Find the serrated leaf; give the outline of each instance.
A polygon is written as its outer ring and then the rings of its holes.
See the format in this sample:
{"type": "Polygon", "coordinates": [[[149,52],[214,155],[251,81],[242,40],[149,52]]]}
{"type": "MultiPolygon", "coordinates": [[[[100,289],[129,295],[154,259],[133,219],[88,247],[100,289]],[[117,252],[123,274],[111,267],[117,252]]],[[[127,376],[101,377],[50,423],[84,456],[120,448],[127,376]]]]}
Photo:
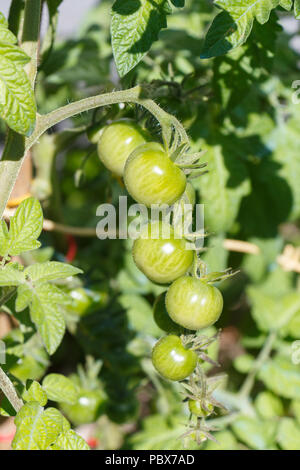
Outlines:
{"type": "Polygon", "coordinates": [[[46,450],[50,445],[54,443],[61,432],[63,432],[64,419],[60,412],[52,407],[45,410],[36,402],[31,402],[24,405],[18,413],[15,419],[16,433],[12,443],[12,448],[15,450],[46,450]]]}
{"type": "Polygon", "coordinates": [[[7,253],[8,248],[9,244],[9,238],[7,225],[5,221],[4,220],[0,220],[0,256],[5,256],[7,253]]]}
{"type": "Polygon", "coordinates": [[[255,18],[261,24],[266,23],[269,19],[270,14],[272,9],[279,5],[279,0],[216,0],[215,4],[224,10],[220,14],[216,16],[207,34],[201,58],[208,58],[223,55],[246,42],[251,32],[255,18]]]}
{"type": "Polygon", "coordinates": [[[11,218],[10,222],[9,239],[10,237],[9,251],[8,249],[10,255],[17,255],[23,252],[38,248],[40,244],[37,240],[42,230],[43,218],[42,208],[38,200],[31,197],[23,201],[18,208],[14,216],[11,218]]]}
{"type": "Polygon", "coordinates": [[[17,38],[16,37],[8,28],[8,23],[6,19],[2,13],[0,11],[0,41],[3,42],[7,43],[14,44],[17,42],[17,38]]]}
{"type": "Polygon", "coordinates": [[[277,329],[279,330],[285,326],[300,309],[300,295],[296,292],[292,292],[281,297],[267,295],[258,287],[251,286],[247,291],[248,296],[252,305],[251,313],[259,329],[266,331],[277,329]]]}
{"type": "Polygon", "coordinates": [[[277,439],[279,443],[281,448],[285,450],[300,450],[300,428],[295,421],[291,418],[284,418],[280,420],[278,428],[277,439]]]}
{"type": "Polygon", "coordinates": [[[15,63],[16,65],[20,65],[22,67],[30,61],[30,57],[19,47],[15,45],[7,43],[1,42],[0,40],[0,56],[3,56],[8,59],[15,63]]]}
{"type": "Polygon", "coordinates": [[[24,283],[24,284],[20,285],[17,290],[17,296],[15,306],[16,312],[20,312],[22,311],[29,306],[32,299],[33,294],[32,290],[28,284],[24,283]]]}
{"type": "Polygon", "coordinates": [[[234,149],[230,148],[226,149],[225,145],[204,146],[207,151],[205,155],[205,160],[207,163],[209,172],[193,181],[194,186],[200,190],[201,197],[201,201],[204,205],[205,224],[209,231],[219,232],[229,230],[234,222],[237,216],[242,198],[250,192],[250,182],[246,167],[238,154],[234,154],[234,149]]]}
{"type": "Polygon", "coordinates": [[[60,434],[57,440],[53,446],[51,446],[52,451],[53,450],[90,450],[90,448],[84,439],[80,436],[74,431],[70,429],[70,430],[64,433],[60,434]]]}
{"type": "Polygon", "coordinates": [[[244,416],[236,419],[232,426],[234,432],[239,439],[243,442],[247,444],[250,448],[260,450],[264,450],[271,446],[274,443],[276,430],[276,422],[270,421],[260,421],[255,418],[244,416]]]}
{"type": "Polygon", "coordinates": [[[165,0],[116,0],[112,8],[111,31],[113,53],[119,75],[122,77],[127,74],[130,70],[136,66],[149,50],[153,42],[158,38],[158,34],[161,29],[166,27],[167,4],[165,0]]]}
{"type": "Polygon", "coordinates": [[[0,269],[0,286],[16,286],[21,284],[25,282],[25,277],[24,272],[19,270],[14,264],[9,264],[4,267],[5,268],[0,269]]]}
{"type": "Polygon", "coordinates": [[[43,381],[42,385],[49,399],[53,401],[67,403],[72,405],[76,403],[78,396],[78,390],[75,384],[68,378],[60,374],[53,373],[46,376],[43,381]]]}
{"type": "Polygon", "coordinates": [[[280,0],[279,4],[280,6],[288,11],[290,11],[293,5],[293,0],[280,0]]]}
{"type": "Polygon", "coordinates": [[[83,272],[81,270],[71,265],[59,262],[50,261],[43,263],[37,263],[30,266],[25,269],[25,274],[28,275],[33,282],[40,281],[47,281],[67,278],[83,272]]]}
{"type": "Polygon", "coordinates": [[[38,285],[35,287],[30,307],[30,313],[32,321],[36,324],[37,327],[47,351],[49,354],[53,354],[61,343],[65,330],[65,322],[63,314],[59,308],[58,304],[65,301],[65,294],[53,285],[47,283],[38,285]]]}
{"type": "Polygon", "coordinates": [[[294,0],[294,12],[296,19],[300,19],[300,0],[294,0]]]}
{"type": "Polygon", "coordinates": [[[291,360],[280,356],[275,357],[264,363],[259,372],[259,378],[266,386],[268,388],[276,394],[286,398],[300,399],[300,381],[299,366],[292,364],[291,360]]]}
{"type": "Polygon", "coordinates": [[[23,393],[22,398],[27,402],[37,402],[39,405],[44,406],[47,404],[47,395],[40,384],[36,381],[33,381],[28,388],[23,393]]]}
{"type": "Polygon", "coordinates": [[[26,136],[30,136],[34,130],[36,118],[36,108],[34,92],[28,77],[24,70],[18,66],[19,62],[15,63],[3,55],[0,55],[0,115],[11,129],[18,133],[26,136]]]}

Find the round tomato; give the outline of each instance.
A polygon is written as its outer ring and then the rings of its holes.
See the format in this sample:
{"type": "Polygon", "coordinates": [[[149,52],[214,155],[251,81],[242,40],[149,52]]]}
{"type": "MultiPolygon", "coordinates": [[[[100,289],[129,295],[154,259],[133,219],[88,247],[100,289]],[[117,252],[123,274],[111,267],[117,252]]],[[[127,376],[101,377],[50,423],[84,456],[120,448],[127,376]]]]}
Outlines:
{"type": "Polygon", "coordinates": [[[148,278],[157,283],[165,284],[173,281],[184,274],[190,267],[193,261],[193,251],[185,249],[186,243],[184,239],[176,238],[173,228],[168,224],[160,222],[156,222],[146,225],[142,230],[139,238],[134,242],[133,249],[133,258],[137,266],[148,278]]]}
{"type": "Polygon", "coordinates": [[[98,155],[103,164],[111,171],[118,176],[122,176],[125,164],[129,156],[139,145],[144,144],[147,140],[146,132],[138,125],[128,120],[124,120],[122,121],[117,121],[104,127],[98,142],[98,155]]]}
{"type": "Polygon", "coordinates": [[[185,348],[182,343],[180,337],[173,335],[169,335],[160,339],[155,345],[152,352],[152,362],[157,371],[165,378],[175,381],[180,381],[186,378],[194,372],[198,359],[197,354],[193,351],[185,348]]]}
{"type": "Polygon", "coordinates": [[[154,319],[158,327],[162,330],[168,333],[181,334],[184,332],[184,328],[172,321],[168,314],[166,310],[165,301],[165,293],[163,293],[159,296],[158,296],[154,304],[153,311],[154,319]]]}
{"type": "Polygon", "coordinates": [[[81,316],[85,314],[91,305],[92,304],[92,300],[84,288],[76,288],[76,289],[71,290],[70,295],[72,299],[72,304],[71,311],[75,313],[79,316],[81,316]]]}
{"type": "Polygon", "coordinates": [[[91,290],[80,287],[70,291],[70,295],[72,299],[72,306],[70,307],[70,311],[80,317],[93,312],[107,305],[108,299],[108,294],[105,289],[101,290],[91,290]]]}
{"type": "Polygon", "coordinates": [[[182,276],[171,284],[166,296],[166,308],[172,320],[184,327],[191,330],[197,330],[209,327],[219,319],[223,308],[223,300],[222,295],[218,289],[198,279],[188,276],[182,276]]]}
{"type": "Polygon", "coordinates": [[[174,164],[160,144],[151,142],[138,147],[130,156],[126,162],[124,173],[124,181],[129,193],[136,201],[149,207],[153,204],[166,204],[171,205],[179,199],[185,190],[186,186],[186,177],[180,168],[174,164]]]}
{"type": "Polygon", "coordinates": [[[81,387],[77,402],[73,405],[65,403],[61,403],[61,408],[69,420],[76,426],[91,423],[96,421],[100,415],[104,412],[106,404],[107,399],[105,393],[101,389],[89,390],[82,388],[81,387]]]}
{"type": "Polygon", "coordinates": [[[210,403],[209,402],[206,406],[207,410],[203,408],[200,401],[191,399],[188,402],[189,409],[192,414],[197,416],[200,417],[205,417],[210,416],[214,409],[214,406],[210,403]]]}

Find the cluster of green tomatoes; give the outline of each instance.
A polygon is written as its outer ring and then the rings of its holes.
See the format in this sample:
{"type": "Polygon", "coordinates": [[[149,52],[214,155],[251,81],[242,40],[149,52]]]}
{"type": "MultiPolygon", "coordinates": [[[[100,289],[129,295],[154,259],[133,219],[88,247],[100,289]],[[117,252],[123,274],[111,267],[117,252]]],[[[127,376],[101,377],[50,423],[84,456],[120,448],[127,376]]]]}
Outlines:
{"type": "MultiPolygon", "coordinates": [[[[201,360],[196,346],[197,342],[192,339],[196,331],[204,329],[212,325],[218,320],[223,308],[223,299],[220,291],[197,273],[194,267],[197,256],[194,250],[189,248],[184,238],[178,236],[176,226],[168,224],[162,220],[151,221],[142,228],[140,235],[133,243],[133,258],[138,268],[152,281],[159,284],[169,286],[167,291],[156,300],[154,308],[154,318],[159,327],[168,334],[159,340],[153,348],[152,359],[154,367],[164,378],[174,381],[182,381],[192,375],[201,360]]],[[[184,169],[176,163],[161,144],[152,141],[147,131],[130,120],[119,120],[103,128],[98,136],[98,155],[103,164],[114,174],[123,178],[127,190],[134,200],[148,207],[165,204],[171,206],[184,199],[194,205],[195,196],[192,186],[187,180],[184,169]]],[[[200,401],[190,399],[189,404],[190,411],[197,416],[203,416],[212,413],[212,407],[204,409],[200,401]]]]}

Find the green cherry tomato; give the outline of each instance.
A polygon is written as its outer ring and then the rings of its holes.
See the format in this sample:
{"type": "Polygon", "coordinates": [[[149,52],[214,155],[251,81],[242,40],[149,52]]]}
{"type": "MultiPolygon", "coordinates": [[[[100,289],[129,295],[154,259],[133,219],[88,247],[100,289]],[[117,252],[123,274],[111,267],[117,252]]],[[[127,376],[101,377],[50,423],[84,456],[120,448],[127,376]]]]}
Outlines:
{"type": "Polygon", "coordinates": [[[190,399],[188,402],[189,409],[192,414],[199,417],[205,417],[210,416],[214,409],[214,406],[210,403],[209,402],[206,406],[207,410],[205,409],[201,406],[201,402],[197,400],[190,399]]]}
{"type": "Polygon", "coordinates": [[[186,243],[184,239],[180,238],[176,239],[173,228],[168,224],[160,222],[156,222],[146,225],[142,230],[139,238],[134,242],[133,249],[133,258],[138,268],[151,280],[157,283],[164,284],[169,283],[186,273],[193,261],[193,250],[186,250],[186,243]],[[158,236],[161,238],[152,238],[158,236]]]}
{"type": "Polygon", "coordinates": [[[117,121],[105,127],[102,132],[98,142],[98,155],[103,164],[111,171],[118,176],[122,176],[125,164],[129,156],[139,145],[144,144],[147,140],[147,134],[140,126],[128,120],[117,121]]]}
{"type": "Polygon", "coordinates": [[[70,295],[72,299],[72,305],[71,309],[75,314],[79,316],[83,316],[88,310],[92,303],[92,300],[84,288],[76,288],[76,289],[71,290],[70,295]]]}
{"type": "Polygon", "coordinates": [[[71,313],[74,313],[78,316],[83,316],[93,312],[106,306],[108,302],[108,293],[105,289],[101,290],[92,290],[79,287],[70,291],[70,295],[72,299],[72,306],[70,307],[71,313]]]}
{"type": "Polygon", "coordinates": [[[130,195],[139,203],[144,204],[149,207],[153,204],[166,204],[171,205],[179,199],[185,190],[186,186],[186,177],[180,168],[174,164],[160,144],[156,143],[147,143],[140,146],[131,154],[126,163],[124,173],[124,181],[130,195]]]}
{"type": "Polygon", "coordinates": [[[91,390],[81,389],[76,403],[72,405],[65,403],[61,404],[61,408],[69,420],[76,426],[91,423],[96,421],[100,415],[104,413],[106,402],[106,396],[104,392],[100,389],[91,390]]]}
{"type": "Polygon", "coordinates": [[[162,330],[168,333],[178,334],[182,334],[184,332],[184,328],[172,321],[167,312],[165,304],[165,293],[158,296],[154,304],[153,311],[154,319],[158,327],[162,330]]]}
{"type": "Polygon", "coordinates": [[[182,343],[180,337],[173,335],[169,335],[160,339],[155,345],[152,352],[152,362],[157,371],[165,378],[175,381],[179,381],[183,380],[193,373],[197,364],[198,359],[197,354],[193,351],[185,348],[182,343]]]}
{"type": "Polygon", "coordinates": [[[222,295],[218,289],[198,279],[188,276],[182,276],[171,284],[166,296],[166,308],[172,320],[184,327],[191,330],[197,330],[209,327],[219,319],[223,308],[223,300],[222,295]]]}

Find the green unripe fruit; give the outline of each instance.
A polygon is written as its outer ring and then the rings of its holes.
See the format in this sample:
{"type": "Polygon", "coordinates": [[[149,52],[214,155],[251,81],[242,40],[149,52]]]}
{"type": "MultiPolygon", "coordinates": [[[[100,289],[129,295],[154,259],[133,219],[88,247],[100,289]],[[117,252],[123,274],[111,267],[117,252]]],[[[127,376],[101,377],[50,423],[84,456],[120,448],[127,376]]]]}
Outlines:
{"type": "Polygon", "coordinates": [[[110,171],[119,176],[123,175],[124,168],[126,161],[131,153],[139,146],[147,141],[147,134],[140,126],[128,120],[114,122],[104,127],[98,142],[98,154],[101,161],[110,171]]]}
{"type": "Polygon", "coordinates": [[[192,330],[197,330],[206,328],[214,324],[220,317],[223,307],[223,300],[222,295],[218,289],[198,279],[188,276],[182,276],[171,284],[166,296],[166,305],[167,311],[173,321],[186,328],[192,330]]]}

